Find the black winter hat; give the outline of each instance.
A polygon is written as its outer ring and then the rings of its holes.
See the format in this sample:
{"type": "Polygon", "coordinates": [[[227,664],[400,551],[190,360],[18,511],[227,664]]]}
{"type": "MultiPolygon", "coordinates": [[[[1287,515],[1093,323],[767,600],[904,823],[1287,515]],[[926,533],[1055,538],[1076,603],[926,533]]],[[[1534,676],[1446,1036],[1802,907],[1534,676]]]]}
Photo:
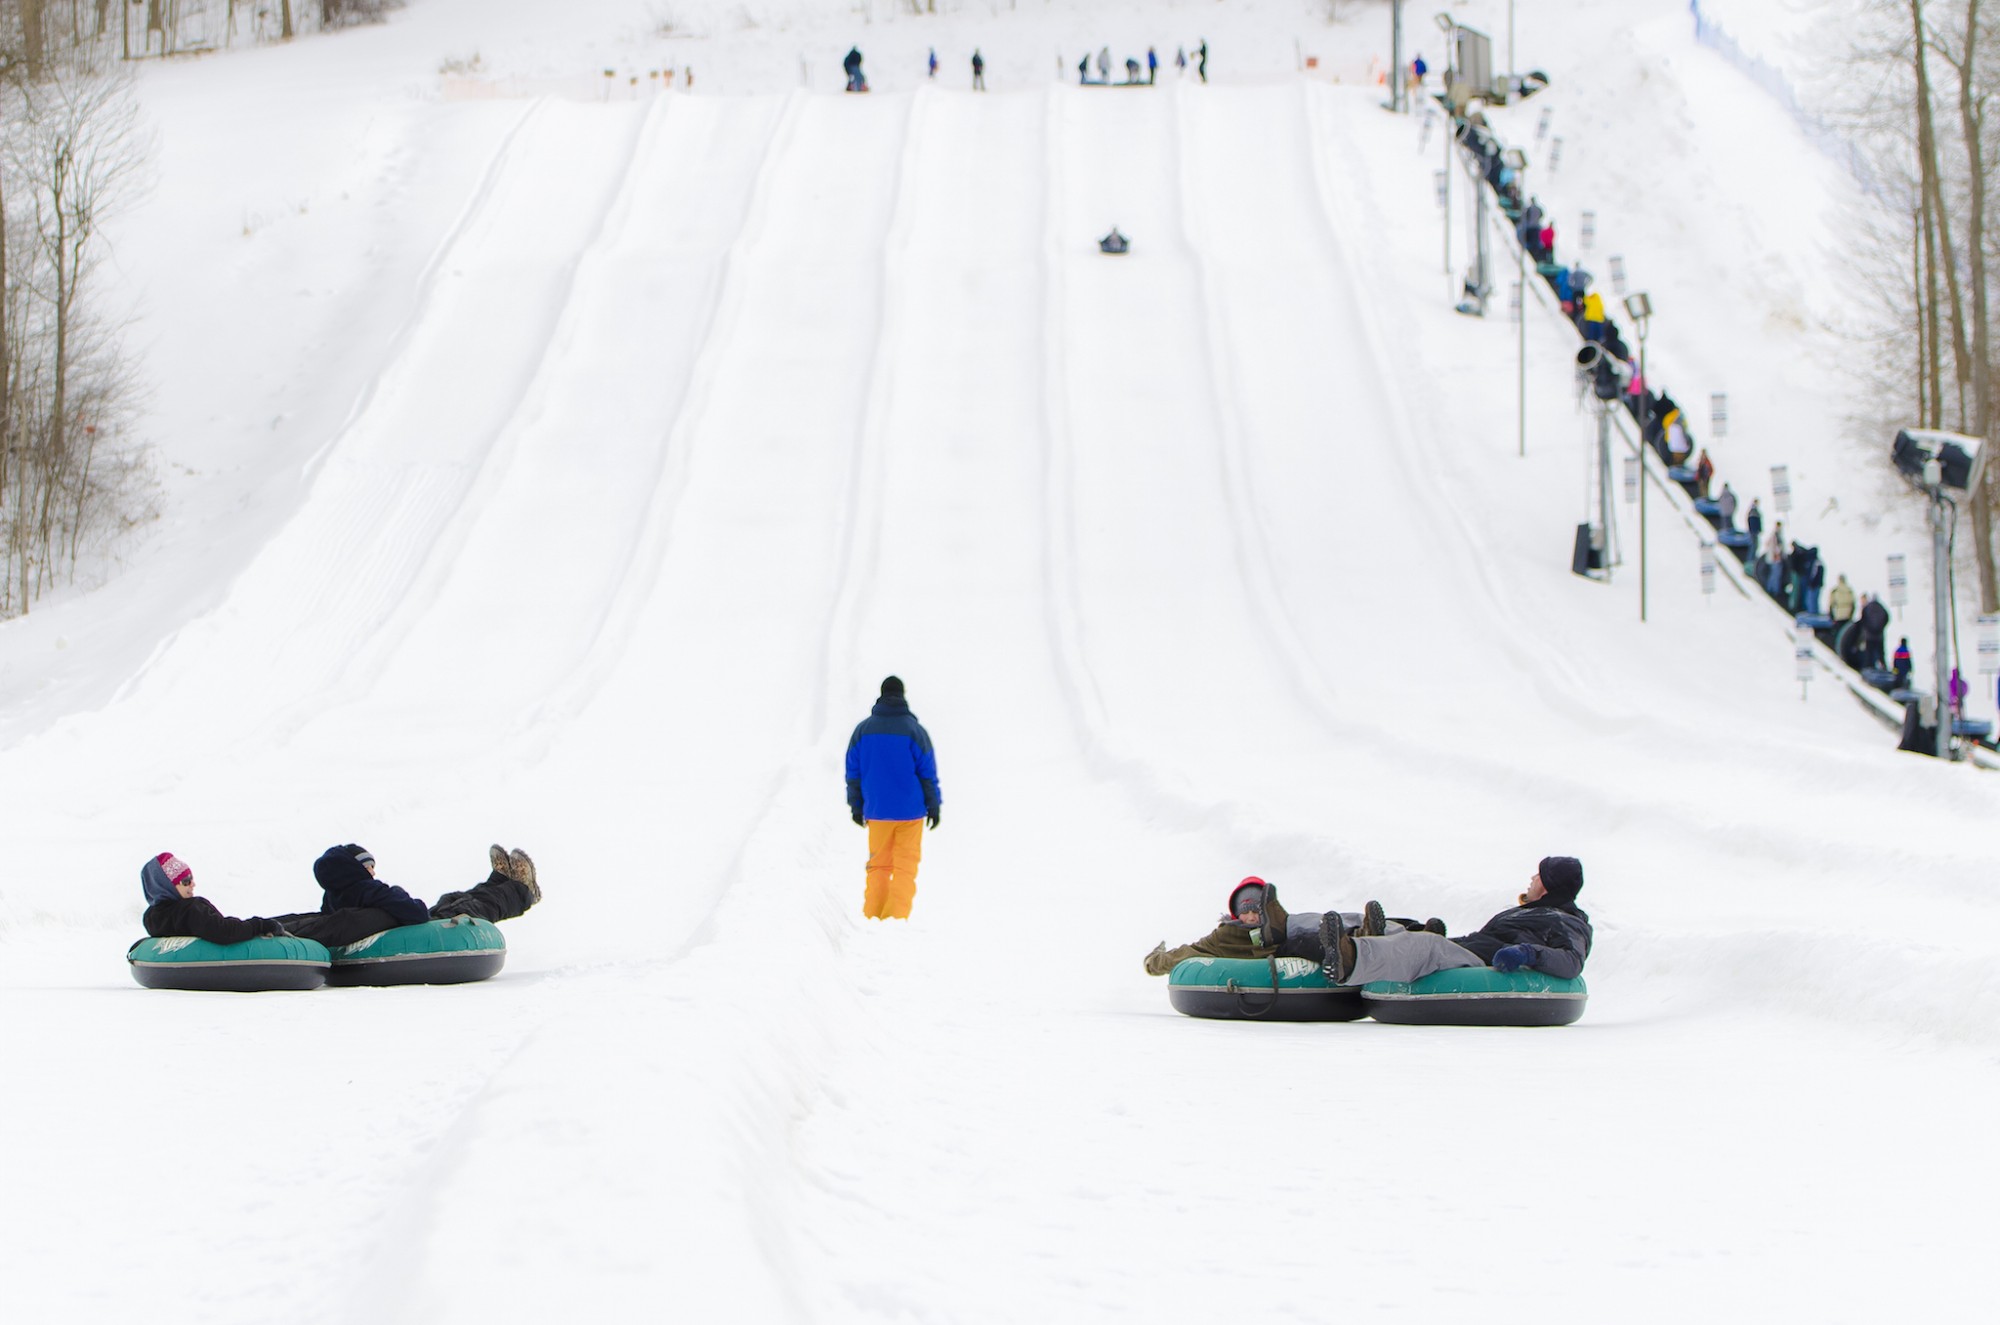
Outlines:
{"type": "Polygon", "coordinates": [[[892,675],[885,678],[881,683],[880,692],[881,697],[903,697],[905,693],[904,683],[899,677],[892,675]]]}
{"type": "Polygon", "coordinates": [[[1549,896],[1566,903],[1574,903],[1583,883],[1582,867],[1578,859],[1571,857],[1552,857],[1541,859],[1538,870],[1544,890],[1549,896]]]}

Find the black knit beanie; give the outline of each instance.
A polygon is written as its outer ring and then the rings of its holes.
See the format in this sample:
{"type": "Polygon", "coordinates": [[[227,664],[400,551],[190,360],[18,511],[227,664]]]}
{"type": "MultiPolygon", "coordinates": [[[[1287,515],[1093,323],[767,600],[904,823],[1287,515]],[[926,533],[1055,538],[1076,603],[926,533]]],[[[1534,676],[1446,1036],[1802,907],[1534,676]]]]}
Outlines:
{"type": "Polygon", "coordinates": [[[897,676],[892,675],[885,678],[881,683],[880,692],[881,697],[903,698],[905,694],[904,682],[897,676]]]}
{"type": "Polygon", "coordinates": [[[1538,870],[1545,892],[1551,897],[1565,903],[1574,903],[1583,884],[1582,867],[1578,859],[1571,857],[1552,857],[1541,859],[1538,870]]]}

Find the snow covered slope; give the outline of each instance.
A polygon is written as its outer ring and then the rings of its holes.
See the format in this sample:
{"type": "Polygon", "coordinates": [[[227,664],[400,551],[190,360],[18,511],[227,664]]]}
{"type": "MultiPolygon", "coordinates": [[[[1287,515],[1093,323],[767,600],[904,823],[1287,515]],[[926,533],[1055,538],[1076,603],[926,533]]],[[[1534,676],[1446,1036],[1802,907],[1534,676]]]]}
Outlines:
{"type": "MultiPolygon", "coordinates": [[[[13,701],[0,778],[11,829],[0,919],[11,1150],[0,1189],[0,1305],[18,1319],[256,1321],[1148,1319],[1242,1311],[1311,1319],[1943,1316],[1977,1300],[1994,1072],[1992,780],[1892,752],[1872,719],[1821,681],[1804,702],[1760,603],[1699,594],[1694,540],[1654,524],[1652,610],[1565,570],[1586,456],[1559,326],[1530,325],[1530,454],[1516,457],[1511,327],[1456,318],[1439,297],[1431,157],[1370,88],[1286,77],[1281,58],[1208,86],[909,88],[857,99],[810,91],[444,106],[396,100],[469,7],[435,0],[381,31],[237,58],[244,70],[354,60],[355,103],[393,107],[414,157],[354,202],[408,218],[409,241],[340,283],[342,359],[259,469],[244,431],[211,442],[244,471],[200,498],[251,529],[177,532],[142,619],[118,586],[11,633],[52,651],[51,630],[115,637],[77,683],[13,701]],[[1585,1021],[1547,1033],[1213,1024],[1175,1017],[1140,955],[1201,933],[1237,876],[1262,873],[1299,909],[1368,899],[1468,928],[1503,907],[1546,852],[1582,856],[1598,935],[1585,1021]],[[310,858],[331,841],[365,841],[389,878],[429,897],[476,877],[493,838],[536,854],[548,901],[509,927],[510,966],[485,986],[250,997],[143,994],[120,968],[146,855],[172,848],[235,914],[308,906],[310,858]],[[945,805],[907,926],[859,919],[861,840],[840,802],[845,737],[891,670],[938,741],[945,805]],[[1136,247],[1110,260],[1092,242],[1115,222],[1136,247]],[[459,148],[420,170],[430,127],[459,148]]],[[[959,13],[896,39],[1005,43],[1012,19],[959,13]]],[[[224,288],[244,317],[287,286],[258,260],[224,288]]],[[[1242,46],[1278,51],[1295,6],[1234,18],[1242,46]]],[[[355,254],[387,238],[344,218],[317,230],[355,254]]],[[[177,385],[223,414],[264,388],[177,385]]],[[[788,54],[773,35],[745,39],[745,70],[788,54]]],[[[1120,20],[1177,33],[1192,17],[1166,8],[1120,20]]]]}

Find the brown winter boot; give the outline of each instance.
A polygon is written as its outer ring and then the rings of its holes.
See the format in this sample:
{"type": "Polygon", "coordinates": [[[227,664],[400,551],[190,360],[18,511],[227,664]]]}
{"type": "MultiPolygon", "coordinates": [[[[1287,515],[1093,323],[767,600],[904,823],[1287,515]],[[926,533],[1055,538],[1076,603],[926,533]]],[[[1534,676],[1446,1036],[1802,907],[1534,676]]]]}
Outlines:
{"type": "Polygon", "coordinates": [[[535,866],[531,858],[523,851],[517,848],[509,853],[510,877],[526,886],[534,903],[539,903],[542,899],[542,892],[537,881],[535,866]]]}
{"type": "Polygon", "coordinates": [[[511,878],[511,864],[507,851],[501,846],[497,844],[489,845],[489,859],[492,872],[496,873],[504,878],[511,878]]]}
{"type": "Polygon", "coordinates": [[[1379,937],[1385,934],[1387,921],[1384,909],[1379,901],[1371,900],[1366,903],[1363,915],[1363,921],[1359,932],[1362,936],[1379,937]]]}

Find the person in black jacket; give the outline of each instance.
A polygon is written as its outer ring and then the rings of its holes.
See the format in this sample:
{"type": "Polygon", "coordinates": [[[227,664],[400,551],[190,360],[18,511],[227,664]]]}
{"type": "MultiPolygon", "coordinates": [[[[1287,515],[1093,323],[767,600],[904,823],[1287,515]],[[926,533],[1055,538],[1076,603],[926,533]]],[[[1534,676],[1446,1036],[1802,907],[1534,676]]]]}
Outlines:
{"type": "Polygon", "coordinates": [[[196,896],[192,869],[168,851],[149,859],[142,868],[142,890],[148,905],[143,917],[144,929],[153,937],[190,936],[223,945],[242,943],[254,938],[278,936],[287,932],[279,919],[263,917],[242,919],[225,915],[209,900],[196,896]]]}
{"type": "Polygon", "coordinates": [[[1374,936],[1349,933],[1338,914],[1330,912],[1322,919],[1321,936],[1326,976],[1336,984],[1357,985],[1378,981],[1409,982],[1441,970],[1487,965],[1506,973],[1529,968],[1563,980],[1580,976],[1591,947],[1592,931],[1588,916],[1575,902],[1583,883],[1582,864],[1572,857],[1544,857],[1518,905],[1491,918],[1476,932],[1455,938],[1417,929],[1374,936]]]}
{"type": "Polygon", "coordinates": [[[344,944],[389,928],[464,915],[497,922],[519,916],[542,899],[532,859],[520,849],[509,852],[496,844],[488,848],[491,870],[487,879],[469,889],[447,893],[431,906],[401,888],[378,880],[375,859],[364,847],[350,843],[328,848],[314,863],[313,872],[324,893],[320,912],[279,917],[289,932],[332,945],[344,944]]]}

